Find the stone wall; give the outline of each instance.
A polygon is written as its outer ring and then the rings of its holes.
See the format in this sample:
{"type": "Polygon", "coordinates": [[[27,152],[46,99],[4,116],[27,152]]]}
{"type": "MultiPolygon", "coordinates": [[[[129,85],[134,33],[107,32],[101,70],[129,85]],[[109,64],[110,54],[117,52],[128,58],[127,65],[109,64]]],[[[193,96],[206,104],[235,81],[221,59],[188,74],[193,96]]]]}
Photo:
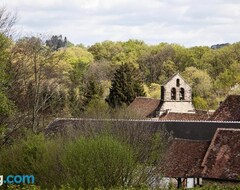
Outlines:
{"type": "Polygon", "coordinates": [[[181,101],[174,101],[176,102],[170,101],[165,101],[161,107],[160,110],[160,115],[168,111],[168,112],[181,113],[195,113],[195,109],[191,101],[183,101],[185,102],[181,101]]]}

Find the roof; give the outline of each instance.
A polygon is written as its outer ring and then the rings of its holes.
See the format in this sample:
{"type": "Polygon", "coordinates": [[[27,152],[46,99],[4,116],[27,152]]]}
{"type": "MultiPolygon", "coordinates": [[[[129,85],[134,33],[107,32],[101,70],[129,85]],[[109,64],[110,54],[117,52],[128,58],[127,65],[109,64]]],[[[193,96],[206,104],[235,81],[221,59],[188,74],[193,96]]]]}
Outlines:
{"type": "Polygon", "coordinates": [[[163,165],[164,166],[163,170],[164,176],[169,177],[175,178],[178,177],[200,177],[201,175],[202,169],[201,164],[208,147],[210,143],[210,141],[198,141],[179,139],[174,139],[167,152],[165,156],[164,162],[163,165]]]}
{"type": "Polygon", "coordinates": [[[156,117],[156,112],[160,105],[160,99],[156,99],[143,97],[136,97],[134,101],[130,104],[128,108],[135,111],[138,114],[143,117],[156,117]]]}
{"type": "Polygon", "coordinates": [[[236,121],[227,122],[225,121],[168,121],[148,119],[141,120],[125,119],[98,119],[76,118],[57,118],[49,124],[47,128],[44,129],[44,133],[48,135],[53,135],[59,133],[64,133],[72,128],[75,130],[84,130],[89,129],[94,130],[99,128],[112,126],[114,130],[115,129],[123,128],[123,129],[127,128],[132,129],[137,128],[141,131],[156,131],[164,129],[173,135],[173,137],[185,139],[198,140],[211,140],[215,133],[217,128],[235,128],[240,129],[240,122],[236,121]]]}
{"type": "Polygon", "coordinates": [[[222,179],[233,180],[240,180],[240,129],[225,129],[221,128],[223,129],[217,129],[217,130],[213,138],[209,148],[204,158],[202,165],[204,167],[203,172],[203,177],[208,178],[222,179]]]}
{"type": "Polygon", "coordinates": [[[218,121],[240,121],[240,95],[229,95],[225,100],[220,106],[209,119],[209,120],[218,121]]]}
{"type": "Polygon", "coordinates": [[[208,114],[206,113],[177,113],[169,112],[164,114],[159,117],[159,120],[181,120],[194,121],[207,120],[208,118],[208,114]]]}

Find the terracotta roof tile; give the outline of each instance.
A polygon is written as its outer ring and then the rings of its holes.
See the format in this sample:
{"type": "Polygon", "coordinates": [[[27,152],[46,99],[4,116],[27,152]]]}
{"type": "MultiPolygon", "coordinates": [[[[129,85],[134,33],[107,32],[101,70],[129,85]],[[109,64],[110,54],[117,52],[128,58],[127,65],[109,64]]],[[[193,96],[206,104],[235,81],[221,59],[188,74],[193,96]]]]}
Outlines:
{"type": "Polygon", "coordinates": [[[217,130],[213,138],[210,146],[204,158],[202,165],[204,168],[202,173],[204,177],[209,178],[223,179],[232,180],[240,180],[240,129],[225,129],[221,128],[223,129],[217,129],[217,130]]]}
{"type": "Polygon", "coordinates": [[[209,119],[209,120],[218,121],[240,121],[240,95],[231,95],[226,98],[226,99],[214,113],[209,119]]]}
{"type": "Polygon", "coordinates": [[[199,120],[197,121],[202,120],[207,120],[208,118],[208,114],[206,113],[173,113],[172,112],[164,114],[159,117],[159,120],[183,120],[194,121],[199,120]]]}
{"type": "Polygon", "coordinates": [[[156,112],[158,109],[160,105],[160,99],[156,99],[143,97],[137,97],[129,106],[128,108],[135,111],[135,112],[143,117],[156,117],[156,112]]]}
{"type": "Polygon", "coordinates": [[[164,160],[165,160],[163,164],[163,170],[164,176],[169,177],[175,178],[178,177],[200,177],[201,175],[202,169],[201,164],[208,147],[210,143],[210,141],[198,141],[179,139],[174,139],[167,152],[164,160]]]}

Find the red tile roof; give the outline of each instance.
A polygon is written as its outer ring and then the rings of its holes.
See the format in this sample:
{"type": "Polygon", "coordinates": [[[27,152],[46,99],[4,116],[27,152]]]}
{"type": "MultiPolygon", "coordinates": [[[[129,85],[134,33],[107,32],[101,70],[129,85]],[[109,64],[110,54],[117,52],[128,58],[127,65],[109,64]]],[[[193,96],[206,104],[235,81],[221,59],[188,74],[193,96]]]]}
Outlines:
{"type": "Polygon", "coordinates": [[[132,110],[139,115],[143,117],[156,117],[156,112],[159,108],[160,104],[160,99],[156,99],[143,97],[137,97],[129,106],[128,108],[131,110],[132,110]]]}
{"type": "Polygon", "coordinates": [[[198,141],[179,139],[174,139],[172,143],[166,153],[163,165],[163,172],[165,177],[170,177],[174,178],[179,177],[200,177],[201,175],[202,169],[201,164],[208,147],[210,143],[210,141],[198,141]]]}
{"type": "Polygon", "coordinates": [[[159,120],[183,120],[187,121],[206,120],[208,119],[208,114],[206,113],[173,113],[172,112],[164,114],[159,117],[159,120]]]}
{"type": "Polygon", "coordinates": [[[240,121],[240,95],[231,95],[226,98],[226,99],[214,113],[209,119],[209,120],[218,121],[240,121]]]}
{"type": "Polygon", "coordinates": [[[209,178],[233,180],[240,180],[240,129],[225,129],[221,128],[223,129],[217,129],[217,130],[214,136],[207,152],[204,158],[202,165],[204,168],[202,173],[204,178],[209,178]]]}

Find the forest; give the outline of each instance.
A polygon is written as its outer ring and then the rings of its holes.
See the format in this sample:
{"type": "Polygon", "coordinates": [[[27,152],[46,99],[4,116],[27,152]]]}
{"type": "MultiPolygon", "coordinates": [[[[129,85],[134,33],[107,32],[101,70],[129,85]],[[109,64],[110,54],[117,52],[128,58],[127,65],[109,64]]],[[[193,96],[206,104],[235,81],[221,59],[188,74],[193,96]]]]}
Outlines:
{"type": "MultiPolygon", "coordinates": [[[[240,42],[214,48],[205,46],[185,47],[181,45],[161,42],[155,45],[151,45],[136,39],[130,39],[126,41],[107,41],[99,42],[87,47],[82,44],[73,44],[63,35],[25,35],[16,39],[12,38],[14,25],[17,19],[11,12],[3,8],[0,11],[0,135],[0,143],[8,148],[1,150],[0,163],[5,163],[5,173],[11,171],[16,173],[20,171],[31,172],[35,171],[41,181],[51,180],[60,177],[55,173],[50,173],[52,165],[58,169],[60,161],[62,171],[75,167],[77,156],[72,153],[78,151],[82,151],[83,155],[91,157],[93,153],[88,151],[94,146],[97,152],[99,144],[106,146],[106,154],[113,153],[112,158],[122,158],[123,162],[119,162],[119,167],[127,167],[126,170],[136,171],[137,154],[134,152],[140,147],[129,147],[129,143],[116,137],[104,135],[92,140],[84,137],[76,139],[76,144],[66,141],[64,146],[71,154],[63,153],[60,145],[64,139],[57,139],[54,143],[51,139],[45,140],[41,132],[51,121],[58,117],[118,118],[137,117],[133,114],[125,113],[124,109],[138,96],[143,96],[155,98],[160,98],[160,85],[175,73],[179,72],[193,88],[193,102],[196,108],[202,110],[216,109],[221,101],[229,94],[240,94],[240,42]],[[19,165],[17,158],[27,158],[19,165]],[[42,163],[41,158],[45,155],[47,160],[42,163]],[[90,148],[77,149],[83,145],[90,148]],[[38,166],[44,164],[45,170],[38,166]],[[62,160],[56,160],[59,154],[62,160]],[[45,179],[41,172],[46,174],[45,179]],[[118,150],[115,155],[113,150],[118,150]],[[29,135],[29,131],[35,136],[29,135]],[[10,155],[16,155],[15,159],[10,155]],[[51,179],[48,175],[53,175],[51,179]]],[[[105,184],[104,179],[99,179],[99,175],[88,177],[96,179],[96,185],[84,179],[77,184],[82,184],[83,189],[98,187],[110,188],[112,184],[105,184]]],[[[54,187],[48,184],[57,184],[59,188],[62,184],[53,180],[47,184],[43,184],[44,187],[54,187]]],[[[70,183],[75,187],[76,181],[69,177],[67,182],[60,181],[65,184],[70,183]]],[[[89,161],[90,165],[99,161],[94,156],[89,161]]],[[[117,187],[122,185],[123,181],[116,181],[112,179],[117,187]]],[[[156,162],[147,158],[146,163],[151,164],[156,162]]],[[[82,174],[76,174],[72,171],[66,171],[73,176],[82,174]]],[[[166,147],[160,139],[158,146],[166,147]]],[[[148,152],[150,158],[155,156],[154,152],[148,152]]],[[[123,170],[120,177],[126,174],[123,170]]],[[[95,167],[90,170],[95,171],[95,167]]],[[[87,159],[83,157],[78,159],[87,159]]]]}
{"type": "Polygon", "coordinates": [[[45,127],[53,119],[57,117],[77,117],[84,116],[93,117],[100,110],[109,113],[130,104],[136,96],[143,96],[155,98],[160,98],[160,85],[175,73],[179,72],[193,88],[193,102],[196,108],[205,110],[216,109],[221,101],[229,94],[236,94],[240,92],[240,42],[216,46],[210,47],[205,46],[185,47],[178,44],[161,43],[154,45],[147,44],[142,41],[133,39],[123,42],[103,41],[86,47],[82,44],[75,45],[61,35],[48,36],[44,35],[27,35],[15,40],[11,38],[11,33],[17,20],[15,16],[3,8],[0,12],[1,16],[0,21],[0,59],[1,63],[0,76],[0,117],[2,134],[9,130],[14,130],[26,125],[34,131],[45,127]]]}
{"type": "Polygon", "coordinates": [[[61,36],[54,35],[49,39],[45,40],[38,36],[27,36],[14,41],[1,33],[1,105],[0,109],[1,119],[17,113],[28,118],[33,126],[38,125],[40,117],[42,121],[46,117],[77,117],[82,113],[88,111],[92,105],[96,106],[109,106],[114,108],[123,105],[127,105],[133,101],[136,96],[145,96],[155,98],[160,98],[160,86],[164,81],[175,73],[179,71],[182,75],[193,88],[193,100],[194,104],[197,109],[216,109],[220,101],[224,99],[228,94],[234,94],[239,93],[240,89],[239,83],[240,81],[240,42],[236,43],[217,49],[212,49],[208,47],[199,46],[187,48],[177,44],[173,44],[161,43],[157,45],[148,45],[141,41],[137,40],[129,40],[125,42],[118,42],[106,41],[94,44],[88,47],[81,45],[74,45],[61,36]],[[112,94],[116,94],[116,100],[112,100],[112,94]],[[118,82],[120,86],[115,86],[118,82]],[[125,86],[125,91],[121,86],[125,86]]]}

